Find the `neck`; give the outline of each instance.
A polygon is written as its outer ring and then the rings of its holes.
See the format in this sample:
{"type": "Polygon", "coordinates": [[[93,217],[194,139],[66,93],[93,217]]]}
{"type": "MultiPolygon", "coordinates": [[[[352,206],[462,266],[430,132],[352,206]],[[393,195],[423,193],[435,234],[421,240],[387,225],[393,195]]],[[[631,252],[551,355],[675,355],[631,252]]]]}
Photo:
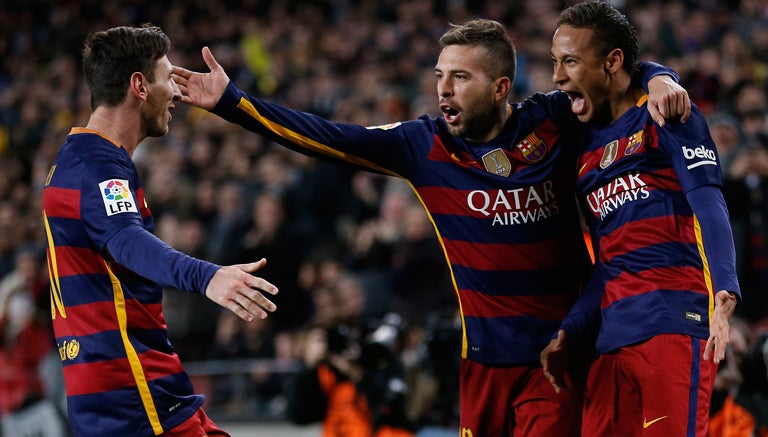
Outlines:
{"type": "Polygon", "coordinates": [[[466,138],[469,140],[478,143],[484,143],[489,141],[499,135],[511,114],[512,112],[511,106],[505,101],[502,106],[500,106],[494,115],[495,120],[491,125],[486,135],[482,138],[466,138]]]}
{"type": "Polygon", "coordinates": [[[93,111],[86,126],[87,129],[91,129],[116,142],[118,146],[123,146],[131,157],[138,145],[146,136],[142,129],[138,115],[138,111],[128,108],[126,104],[122,104],[115,107],[108,107],[100,106],[93,111]]]}
{"type": "Polygon", "coordinates": [[[631,77],[623,70],[614,77],[614,86],[609,98],[610,118],[610,123],[614,122],[635,105],[637,101],[644,93],[643,88],[635,88],[631,86],[631,77]]]}

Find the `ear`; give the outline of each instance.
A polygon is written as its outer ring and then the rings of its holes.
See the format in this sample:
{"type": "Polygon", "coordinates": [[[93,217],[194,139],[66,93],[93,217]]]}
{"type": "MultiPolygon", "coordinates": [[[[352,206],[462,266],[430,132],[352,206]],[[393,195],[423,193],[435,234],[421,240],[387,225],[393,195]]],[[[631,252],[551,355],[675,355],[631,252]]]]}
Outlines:
{"type": "Polygon", "coordinates": [[[512,86],[512,82],[509,77],[504,76],[497,78],[494,82],[494,94],[497,100],[502,100],[506,101],[509,96],[512,86]]]}
{"type": "Polygon", "coordinates": [[[146,77],[142,73],[138,72],[134,72],[130,77],[129,86],[129,92],[137,99],[143,101],[147,101],[148,91],[147,86],[146,86],[148,82],[146,77]]]}
{"type": "Polygon", "coordinates": [[[606,72],[613,74],[617,73],[622,67],[624,58],[623,51],[618,48],[613,48],[605,58],[604,65],[606,72]]]}

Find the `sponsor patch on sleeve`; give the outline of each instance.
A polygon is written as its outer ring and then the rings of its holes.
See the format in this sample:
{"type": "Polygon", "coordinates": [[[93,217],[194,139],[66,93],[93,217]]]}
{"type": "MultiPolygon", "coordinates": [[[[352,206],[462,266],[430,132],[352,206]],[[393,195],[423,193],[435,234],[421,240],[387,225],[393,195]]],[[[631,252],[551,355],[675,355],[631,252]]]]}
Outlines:
{"type": "Polygon", "coordinates": [[[138,213],[137,205],[130,190],[128,181],[120,179],[110,179],[99,183],[99,188],[101,192],[107,216],[111,216],[116,214],[130,212],[138,213]]]}

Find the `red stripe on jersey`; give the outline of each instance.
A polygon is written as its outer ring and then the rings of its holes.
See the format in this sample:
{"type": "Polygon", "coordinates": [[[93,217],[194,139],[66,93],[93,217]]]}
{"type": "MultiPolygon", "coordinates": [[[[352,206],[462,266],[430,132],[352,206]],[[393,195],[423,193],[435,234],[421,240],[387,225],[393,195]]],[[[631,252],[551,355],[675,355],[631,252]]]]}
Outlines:
{"type": "Polygon", "coordinates": [[[45,196],[42,195],[43,209],[48,217],[56,217],[76,219],[80,219],[80,190],[62,188],[49,186],[44,189],[45,196]]]}
{"type": "Polygon", "coordinates": [[[463,315],[469,317],[503,317],[528,316],[543,320],[561,320],[565,318],[574,300],[574,294],[541,295],[535,296],[501,296],[489,295],[461,289],[463,315]]]}
{"type": "MultiPolygon", "coordinates": [[[[66,337],[73,337],[90,335],[109,330],[118,330],[119,326],[116,317],[114,301],[106,301],[80,305],[68,306],[66,310],[67,318],[58,316],[52,321],[57,338],[66,337]]],[[[132,299],[126,301],[127,322],[130,329],[157,329],[166,328],[165,321],[161,314],[162,304],[141,304],[132,299]]]]}
{"type": "Polygon", "coordinates": [[[428,161],[463,163],[468,165],[472,164],[476,164],[474,158],[458,150],[458,155],[453,155],[447,148],[440,137],[436,133],[433,138],[434,142],[427,157],[428,161]]]}
{"type": "Polygon", "coordinates": [[[127,358],[96,362],[84,364],[72,364],[63,366],[64,377],[67,382],[66,388],[68,396],[72,396],[79,395],[104,392],[128,387],[132,387],[136,385],[129,362],[127,358]]]}
{"type": "Polygon", "coordinates": [[[57,246],[55,248],[58,277],[63,277],[82,274],[108,274],[101,256],[90,248],[86,248],[67,246],[57,246]]]}
{"type": "Polygon", "coordinates": [[[451,254],[453,262],[463,266],[470,267],[475,269],[493,271],[508,271],[513,264],[515,270],[535,270],[551,268],[562,266],[562,258],[574,255],[561,250],[565,243],[561,240],[551,240],[533,243],[512,245],[508,244],[481,244],[463,241],[443,240],[447,251],[451,254]]]}
{"type": "Polygon", "coordinates": [[[136,195],[139,210],[143,219],[152,215],[147,205],[145,197],[143,188],[136,189],[136,195]]]}
{"type": "MultiPolygon", "coordinates": [[[[85,364],[74,364],[63,366],[64,377],[68,383],[66,388],[68,396],[107,392],[124,388],[135,387],[136,383],[128,358],[102,361],[85,364]]],[[[151,381],[179,373],[183,371],[176,354],[166,354],[156,351],[152,351],[138,355],[147,381],[151,381]]]]}
{"type": "Polygon", "coordinates": [[[418,187],[417,190],[420,197],[425,204],[429,205],[430,211],[432,215],[439,214],[445,214],[467,216],[472,216],[480,218],[486,218],[486,216],[478,211],[471,211],[467,205],[467,199],[470,191],[466,190],[459,190],[433,186],[429,187],[418,187]]]}
{"type": "Polygon", "coordinates": [[[663,268],[655,268],[633,273],[623,272],[618,277],[607,282],[605,294],[600,307],[605,309],[615,302],[626,297],[636,296],[658,290],[699,290],[703,293],[707,293],[702,270],[694,267],[667,267],[663,268]]]}
{"type": "Polygon", "coordinates": [[[613,258],[638,249],[652,245],[672,241],[678,241],[684,243],[695,243],[696,239],[692,220],[683,220],[678,216],[662,216],[630,222],[601,238],[599,255],[602,262],[610,262],[613,258]]]}
{"type": "Polygon", "coordinates": [[[666,189],[674,191],[679,191],[682,189],[679,178],[676,173],[675,169],[671,167],[661,169],[650,174],[651,178],[650,185],[655,189],[666,189]]]}

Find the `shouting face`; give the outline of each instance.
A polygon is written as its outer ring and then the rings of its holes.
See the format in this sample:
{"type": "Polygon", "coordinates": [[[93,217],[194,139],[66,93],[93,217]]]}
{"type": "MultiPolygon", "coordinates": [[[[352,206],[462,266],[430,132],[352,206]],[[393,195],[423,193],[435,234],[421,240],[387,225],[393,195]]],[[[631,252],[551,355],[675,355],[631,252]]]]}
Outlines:
{"type": "Polygon", "coordinates": [[[488,65],[489,61],[485,48],[475,45],[449,45],[442,50],[435,68],[440,110],[446,121],[450,133],[476,142],[484,142],[490,140],[497,132],[495,128],[499,119],[498,114],[499,108],[497,92],[497,81],[490,77],[488,65]]]}

